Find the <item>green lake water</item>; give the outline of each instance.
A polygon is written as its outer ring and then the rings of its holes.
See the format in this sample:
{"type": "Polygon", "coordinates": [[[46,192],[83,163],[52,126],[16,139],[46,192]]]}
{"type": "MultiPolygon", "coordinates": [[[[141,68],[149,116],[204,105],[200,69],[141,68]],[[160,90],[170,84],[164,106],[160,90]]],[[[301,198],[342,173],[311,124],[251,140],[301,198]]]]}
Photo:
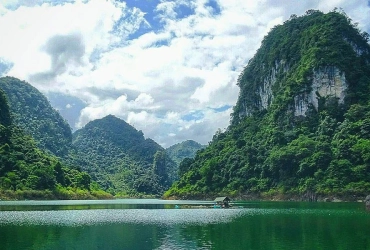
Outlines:
{"type": "Polygon", "coordinates": [[[124,200],[92,201],[0,201],[0,249],[33,249],[37,250],[48,249],[257,249],[287,250],[306,249],[328,249],[341,250],[370,249],[370,212],[366,211],[364,203],[315,203],[293,202],[235,202],[233,209],[223,209],[203,208],[212,206],[212,202],[186,201],[138,200],[126,199],[124,200]],[[176,204],[181,209],[175,209],[176,204]]]}

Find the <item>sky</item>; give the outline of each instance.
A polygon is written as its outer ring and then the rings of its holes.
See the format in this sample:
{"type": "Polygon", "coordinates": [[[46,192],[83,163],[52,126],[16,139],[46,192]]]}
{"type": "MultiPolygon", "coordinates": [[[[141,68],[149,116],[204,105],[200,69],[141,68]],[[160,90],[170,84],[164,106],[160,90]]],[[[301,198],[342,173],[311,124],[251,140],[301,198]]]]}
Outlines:
{"type": "Polygon", "coordinates": [[[51,103],[69,123],[74,131],[81,128],[90,121],[112,114],[124,120],[164,147],[190,139],[203,144],[209,143],[217,130],[225,130],[229,125],[232,108],[236,103],[239,91],[236,82],[238,76],[259,47],[262,40],[272,27],[281,24],[293,14],[300,16],[310,9],[326,12],[341,7],[361,30],[370,33],[370,0],[310,0],[306,1],[286,0],[120,0],[0,0],[0,76],[13,76],[30,83],[48,97],[51,103]]]}

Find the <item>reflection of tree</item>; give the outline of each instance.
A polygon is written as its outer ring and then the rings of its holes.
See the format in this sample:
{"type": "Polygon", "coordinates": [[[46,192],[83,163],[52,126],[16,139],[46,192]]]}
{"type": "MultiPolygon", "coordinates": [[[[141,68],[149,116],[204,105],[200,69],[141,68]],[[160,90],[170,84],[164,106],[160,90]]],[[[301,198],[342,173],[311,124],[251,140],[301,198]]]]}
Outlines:
{"type": "MultiPolygon", "coordinates": [[[[1,247],[5,249],[157,249],[294,249],[367,249],[370,242],[367,228],[370,222],[370,218],[360,210],[358,210],[359,204],[289,203],[289,210],[284,202],[269,206],[260,203],[261,208],[253,208],[242,210],[239,214],[232,210],[220,210],[206,209],[201,214],[208,217],[210,212],[213,219],[208,222],[203,220],[192,224],[187,224],[194,220],[184,221],[180,219],[171,224],[166,224],[166,219],[160,221],[156,218],[146,218],[145,222],[140,220],[130,223],[106,223],[102,224],[69,226],[63,225],[38,226],[24,225],[0,225],[1,247]],[[234,219],[229,220],[232,213],[235,215],[234,219]],[[212,220],[218,216],[219,220],[212,220]]],[[[156,213],[148,213],[148,215],[160,214],[164,216],[172,216],[170,208],[156,213]]],[[[199,211],[189,209],[185,212],[187,216],[197,216],[199,211]]]]}
{"type": "Polygon", "coordinates": [[[72,227],[55,225],[51,226],[12,226],[0,227],[0,233],[2,241],[1,246],[5,249],[30,249],[34,250],[45,249],[130,249],[154,249],[158,246],[157,242],[164,237],[162,228],[156,225],[128,224],[107,224],[103,225],[97,225],[72,227]]]}
{"type": "Polygon", "coordinates": [[[365,224],[361,215],[353,216],[352,210],[348,210],[348,214],[340,213],[336,213],[336,209],[330,210],[311,210],[309,213],[303,212],[305,208],[297,208],[296,212],[284,209],[284,211],[276,209],[276,212],[262,210],[235,219],[231,222],[214,224],[201,225],[179,226],[182,242],[191,242],[195,243],[198,249],[366,249],[370,243],[370,239],[366,236],[366,226],[370,221],[369,217],[365,224]]]}

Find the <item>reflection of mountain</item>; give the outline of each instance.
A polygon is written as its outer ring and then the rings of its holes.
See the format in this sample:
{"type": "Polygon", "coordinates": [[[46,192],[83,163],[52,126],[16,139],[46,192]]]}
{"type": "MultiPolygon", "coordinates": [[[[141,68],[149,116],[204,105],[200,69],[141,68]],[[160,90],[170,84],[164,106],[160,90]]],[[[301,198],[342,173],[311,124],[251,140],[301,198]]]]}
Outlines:
{"type": "MultiPolygon", "coordinates": [[[[109,209],[110,205],[106,206],[103,201],[98,205],[101,209],[83,209],[36,211],[28,211],[26,216],[22,213],[15,213],[11,211],[3,211],[0,215],[0,234],[3,238],[2,245],[7,249],[24,249],[31,245],[38,249],[257,249],[367,249],[369,242],[367,230],[370,220],[363,208],[363,204],[349,203],[334,203],[250,202],[242,204],[247,208],[236,209],[133,209],[109,209]],[[24,235],[15,240],[13,235],[24,235]]],[[[154,200],[140,200],[140,203],[149,203],[154,200]]]]}

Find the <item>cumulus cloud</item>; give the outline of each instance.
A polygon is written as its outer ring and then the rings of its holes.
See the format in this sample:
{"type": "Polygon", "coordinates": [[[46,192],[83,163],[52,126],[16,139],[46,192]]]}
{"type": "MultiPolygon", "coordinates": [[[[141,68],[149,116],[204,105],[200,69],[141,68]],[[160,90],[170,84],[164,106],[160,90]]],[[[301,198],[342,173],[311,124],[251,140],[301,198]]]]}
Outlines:
{"type": "Polygon", "coordinates": [[[63,74],[70,68],[72,69],[68,74],[76,74],[75,68],[83,66],[83,57],[85,53],[85,46],[81,34],[77,34],[61,35],[57,35],[50,38],[43,49],[51,58],[51,69],[45,72],[38,73],[30,75],[29,79],[32,82],[48,82],[53,81],[56,76],[63,74]]]}
{"type": "Polygon", "coordinates": [[[319,1],[258,0],[254,1],[226,0],[154,0],[150,2],[153,9],[144,8],[144,3],[139,1],[87,0],[82,1],[68,0],[51,1],[41,0],[28,1],[14,0],[0,5],[0,31],[2,35],[0,50],[0,70],[6,65],[7,74],[27,80],[45,93],[58,92],[66,100],[63,107],[70,103],[66,96],[80,99],[83,104],[78,111],[74,106],[67,110],[80,113],[71,115],[72,127],[80,128],[90,121],[111,114],[118,116],[144,132],[145,135],[166,146],[188,139],[192,139],[204,144],[210,141],[216,130],[226,128],[229,124],[230,113],[238,95],[236,80],[242,69],[257,50],[261,41],[271,28],[282,23],[292,14],[303,15],[307,9],[319,9],[326,12],[340,6],[364,30],[369,32],[370,6],[364,1],[325,0],[319,1]]]}

